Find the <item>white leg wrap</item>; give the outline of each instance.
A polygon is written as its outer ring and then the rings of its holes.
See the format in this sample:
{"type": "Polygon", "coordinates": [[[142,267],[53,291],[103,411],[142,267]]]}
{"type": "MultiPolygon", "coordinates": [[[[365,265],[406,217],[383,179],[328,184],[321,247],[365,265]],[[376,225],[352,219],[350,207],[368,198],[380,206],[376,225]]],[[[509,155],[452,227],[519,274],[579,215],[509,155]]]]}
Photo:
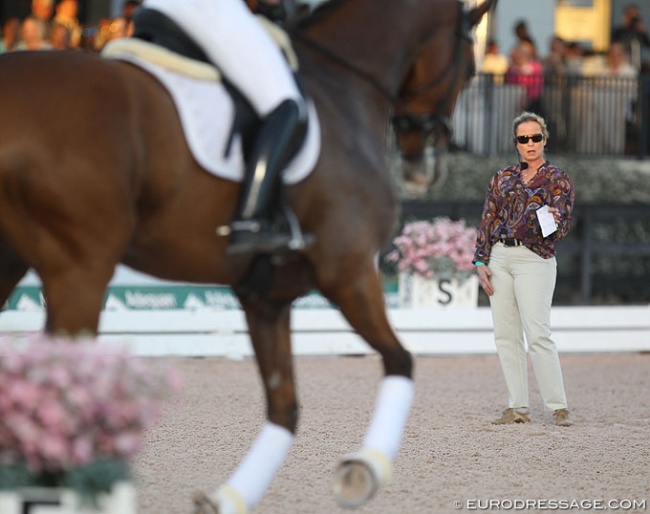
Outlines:
{"type": "Polygon", "coordinates": [[[217,490],[216,497],[216,502],[219,514],[247,514],[248,509],[244,500],[238,492],[228,485],[223,485],[217,490]]]}
{"type": "Polygon", "coordinates": [[[222,514],[244,514],[258,503],[267,489],[276,472],[284,462],[294,440],[294,435],[286,429],[274,424],[267,422],[260,433],[247,454],[226,484],[218,489],[216,494],[222,514]]]}
{"type": "Polygon", "coordinates": [[[358,462],[364,463],[370,470],[374,478],[376,488],[378,488],[385,485],[390,482],[392,471],[392,462],[382,453],[376,450],[365,448],[358,452],[344,455],[342,459],[342,464],[358,462]]]}
{"type": "MultiPolygon", "coordinates": [[[[381,455],[390,463],[394,460],[400,445],[403,433],[414,395],[414,384],[411,379],[399,376],[388,376],[383,379],[381,383],[373,417],[363,444],[363,452],[374,453],[381,455]]],[[[385,463],[378,467],[385,470],[385,463]]],[[[386,477],[379,477],[383,480],[386,477]]]]}

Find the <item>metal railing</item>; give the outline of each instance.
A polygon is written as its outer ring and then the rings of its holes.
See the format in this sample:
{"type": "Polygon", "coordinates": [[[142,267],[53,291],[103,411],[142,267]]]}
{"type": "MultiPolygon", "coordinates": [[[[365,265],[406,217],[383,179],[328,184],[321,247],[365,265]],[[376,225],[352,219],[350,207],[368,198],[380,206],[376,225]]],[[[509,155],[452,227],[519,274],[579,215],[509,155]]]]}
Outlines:
{"type": "Polygon", "coordinates": [[[512,137],[512,119],[524,109],[535,111],[546,119],[550,131],[549,150],[555,153],[594,156],[650,157],[650,75],[643,75],[637,78],[593,77],[558,75],[547,75],[536,80],[529,77],[525,83],[512,83],[502,76],[478,74],[462,92],[457,102],[453,117],[454,129],[453,144],[458,148],[480,156],[496,155],[514,152],[512,137]]]}

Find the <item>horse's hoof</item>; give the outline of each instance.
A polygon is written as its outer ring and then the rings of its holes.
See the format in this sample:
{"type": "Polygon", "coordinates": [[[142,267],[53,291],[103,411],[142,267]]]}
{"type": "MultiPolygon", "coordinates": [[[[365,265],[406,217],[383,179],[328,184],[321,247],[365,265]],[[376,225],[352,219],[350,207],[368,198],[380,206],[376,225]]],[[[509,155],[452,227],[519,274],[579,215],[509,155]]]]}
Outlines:
{"type": "Polygon", "coordinates": [[[341,508],[354,509],[364,504],[375,495],[380,485],[378,479],[371,468],[367,463],[360,460],[347,460],[340,465],[335,475],[334,494],[335,500],[341,508]]]}

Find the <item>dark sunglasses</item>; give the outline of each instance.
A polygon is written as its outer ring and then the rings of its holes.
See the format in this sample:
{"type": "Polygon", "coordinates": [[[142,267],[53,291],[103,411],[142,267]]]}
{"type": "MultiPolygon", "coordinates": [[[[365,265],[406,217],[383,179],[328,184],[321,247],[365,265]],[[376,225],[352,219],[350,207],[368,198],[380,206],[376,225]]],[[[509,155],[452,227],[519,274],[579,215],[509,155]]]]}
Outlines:
{"type": "Polygon", "coordinates": [[[516,141],[520,144],[527,144],[531,138],[534,143],[538,143],[542,141],[544,137],[542,133],[538,133],[531,136],[523,135],[516,136],[516,141]]]}

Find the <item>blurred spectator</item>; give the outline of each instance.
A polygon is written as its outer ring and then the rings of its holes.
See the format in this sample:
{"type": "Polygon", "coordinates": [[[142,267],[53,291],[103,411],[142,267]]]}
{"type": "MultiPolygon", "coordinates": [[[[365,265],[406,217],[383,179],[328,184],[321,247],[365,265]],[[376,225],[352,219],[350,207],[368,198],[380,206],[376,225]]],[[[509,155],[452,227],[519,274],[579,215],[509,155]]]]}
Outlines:
{"type": "Polygon", "coordinates": [[[487,74],[491,74],[502,78],[505,74],[508,68],[508,60],[505,55],[501,54],[497,43],[495,40],[491,39],[487,41],[486,52],[481,68],[481,72],[487,74]]]}
{"type": "Polygon", "coordinates": [[[537,61],[538,55],[537,49],[535,43],[530,34],[528,28],[526,20],[519,20],[516,24],[514,28],[514,32],[519,46],[523,44],[529,45],[529,50],[532,51],[532,58],[537,61]]]}
{"type": "Polygon", "coordinates": [[[582,74],[584,59],[584,51],[581,45],[577,42],[570,42],[566,44],[565,57],[566,70],[567,74],[576,76],[582,74]]]}
{"type": "Polygon", "coordinates": [[[108,20],[102,20],[99,25],[99,31],[96,36],[95,41],[95,49],[101,51],[106,44],[110,41],[121,38],[128,37],[130,34],[131,23],[127,22],[126,18],[121,16],[108,20]]]}
{"type": "Polygon", "coordinates": [[[19,39],[21,24],[19,18],[15,17],[6,19],[2,26],[2,38],[0,41],[0,54],[13,50],[19,39]]]}
{"type": "Polygon", "coordinates": [[[629,4],[624,8],[622,16],[622,24],[612,30],[611,39],[613,43],[621,43],[627,55],[629,61],[637,70],[641,70],[644,59],[644,55],[650,52],[650,38],[647,33],[641,16],[641,12],[639,8],[636,4],[629,4]]]}
{"type": "Polygon", "coordinates": [[[509,67],[505,77],[506,84],[518,84],[524,86],[526,90],[526,97],[525,104],[521,106],[522,110],[533,112],[540,115],[542,111],[541,98],[543,87],[543,69],[541,63],[534,58],[534,48],[528,43],[525,42],[514,48],[511,54],[509,67]]]}
{"type": "Polygon", "coordinates": [[[128,33],[128,23],[126,18],[122,17],[115,17],[111,22],[109,26],[109,40],[119,39],[120,38],[127,37],[128,33]]]}
{"type": "Polygon", "coordinates": [[[52,18],[54,11],[54,0],[32,0],[31,7],[31,15],[45,22],[48,26],[52,18]]]}
{"type": "Polygon", "coordinates": [[[637,71],[628,61],[622,43],[612,43],[606,55],[597,55],[585,61],[583,68],[583,75],[593,77],[622,77],[631,78],[636,77],[637,71]]]}
{"type": "Polygon", "coordinates": [[[141,0],[126,0],[123,5],[122,15],[125,19],[128,26],[133,16],[134,11],[141,6],[141,0]]]}
{"type": "Polygon", "coordinates": [[[40,20],[44,23],[46,30],[45,38],[49,41],[50,39],[51,22],[54,11],[54,0],[32,0],[31,5],[31,16],[40,20]]]}
{"type": "Polygon", "coordinates": [[[51,45],[53,49],[60,50],[72,49],[71,42],[71,35],[69,29],[64,25],[57,23],[53,23],[50,29],[50,35],[49,40],[51,45]]]}
{"type": "Polygon", "coordinates": [[[101,46],[101,42],[97,39],[101,39],[97,27],[85,27],[82,31],[80,41],[78,47],[81,50],[91,52],[96,52],[101,46]]]}
{"type": "Polygon", "coordinates": [[[22,21],[20,32],[20,39],[18,43],[13,49],[17,51],[26,50],[42,50],[51,49],[47,36],[47,26],[44,21],[33,16],[28,16],[22,21]]]}
{"type": "Polygon", "coordinates": [[[637,76],[637,69],[629,63],[623,45],[615,42],[611,44],[605,60],[605,65],[601,73],[603,76],[616,77],[624,77],[633,78],[637,76]]]}
{"type": "Polygon", "coordinates": [[[563,75],[567,73],[566,53],[567,47],[563,39],[558,36],[554,36],[551,40],[550,45],[549,54],[541,61],[545,74],[552,74],[563,75]]]}
{"type": "Polygon", "coordinates": [[[70,32],[71,36],[71,46],[74,48],[79,47],[82,35],[82,27],[77,17],[78,13],[78,0],[60,0],[55,9],[55,16],[53,22],[66,26],[70,32]]]}

